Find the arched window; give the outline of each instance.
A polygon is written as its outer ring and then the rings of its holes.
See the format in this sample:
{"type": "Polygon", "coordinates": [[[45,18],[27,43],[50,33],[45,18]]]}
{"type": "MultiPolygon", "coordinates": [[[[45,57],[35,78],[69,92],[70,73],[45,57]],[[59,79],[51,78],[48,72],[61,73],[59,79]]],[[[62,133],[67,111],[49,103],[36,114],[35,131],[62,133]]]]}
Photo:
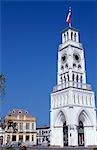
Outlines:
{"type": "Polygon", "coordinates": [[[68,68],[68,64],[67,65],[66,63],[65,68],[68,68]]]}
{"type": "Polygon", "coordinates": [[[67,41],[69,39],[69,35],[67,31],[67,41]]]}
{"type": "Polygon", "coordinates": [[[71,40],[73,40],[73,32],[71,32],[71,40]]]}
{"type": "Polygon", "coordinates": [[[74,41],[76,41],[76,32],[74,35],[74,41]]]}
{"type": "Polygon", "coordinates": [[[74,75],[73,73],[72,79],[74,82],[74,75]]]}
{"type": "Polygon", "coordinates": [[[69,75],[67,75],[68,80],[69,82],[69,75]]]}
{"type": "Polygon", "coordinates": [[[66,83],[66,77],[64,75],[64,80],[66,83]]]}
{"type": "Polygon", "coordinates": [[[79,121],[78,132],[78,145],[80,146],[84,146],[84,126],[82,121],[79,121]]]}
{"type": "Polygon", "coordinates": [[[81,69],[81,65],[79,63],[78,68],[79,69],[81,69]]]}
{"type": "Polygon", "coordinates": [[[76,81],[78,82],[78,74],[76,77],[76,81]]]}
{"type": "Polygon", "coordinates": [[[80,82],[82,83],[82,75],[80,78],[80,82]]]}
{"type": "Polygon", "coordinates": [[[64,146],[68,146],[68,126],[66,124],[66,120],[63,125],[63,140],[64,146]]]}
{"type": "Polygon", "coordinates": [[[66,34],[64,34],[64,41],[66,41],[66,34]]]}
{"type": "Polygon", "coordinates": [[[73,65],[74,69],[76,66],[75,62],[73,65]]]}
{"type": "Polygon", "coordinates": [[[61,75],[61,83],[63,83],[63,80],[61,75]]]}
{"type": "Polygon", "coordinates": [[[64,66],[62,64],[61,69],[62,70],[64,70],[64,66]]]}

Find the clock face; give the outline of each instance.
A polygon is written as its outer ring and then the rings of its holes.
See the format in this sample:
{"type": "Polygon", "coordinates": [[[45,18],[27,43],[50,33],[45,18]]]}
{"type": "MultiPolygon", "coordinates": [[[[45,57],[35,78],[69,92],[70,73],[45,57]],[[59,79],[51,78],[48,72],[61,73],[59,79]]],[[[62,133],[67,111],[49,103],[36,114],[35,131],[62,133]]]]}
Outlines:
{"type": "Polygon", "coordinates": [[[80,62],[81,59],[79,54],[78,53],[74,53],[73,55],[73,59],[77,62],[80,62]]]}
{"type": "Polygon", "coordinates": [[[65,63],[67,58],[67,54],[63,54],[61,58],[62,63],[65,63]]]}

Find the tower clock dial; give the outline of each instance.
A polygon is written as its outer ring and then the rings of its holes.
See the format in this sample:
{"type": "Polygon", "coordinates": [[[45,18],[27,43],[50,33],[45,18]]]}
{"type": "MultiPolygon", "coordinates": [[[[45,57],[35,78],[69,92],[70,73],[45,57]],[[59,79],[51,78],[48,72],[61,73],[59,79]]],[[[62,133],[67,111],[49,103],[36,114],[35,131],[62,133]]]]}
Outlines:
{"type": "Polygon", "coordinates": [[[81,59],[80,55],[78,53],[74,53],[73,56],[74,61],[78,62],[79,63],[81,59]]]}
{"type": "Polygon", "coordinates": [[[67,59],[67,54],[66,53],[62,55],[61,59],[62,63],[65,63],[67,59]]]}

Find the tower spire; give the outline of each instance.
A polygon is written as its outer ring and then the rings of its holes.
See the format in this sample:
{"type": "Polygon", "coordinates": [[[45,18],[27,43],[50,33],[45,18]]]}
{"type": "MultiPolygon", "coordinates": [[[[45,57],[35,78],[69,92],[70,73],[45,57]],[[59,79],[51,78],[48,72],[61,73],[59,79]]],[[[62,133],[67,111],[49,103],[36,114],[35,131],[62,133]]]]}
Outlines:
{"type": "Polygon", "coordinates": [[[66,21],[68,24],[70,28],[71,26],[71,7],[69,7],[69,10],[66,21]]]}

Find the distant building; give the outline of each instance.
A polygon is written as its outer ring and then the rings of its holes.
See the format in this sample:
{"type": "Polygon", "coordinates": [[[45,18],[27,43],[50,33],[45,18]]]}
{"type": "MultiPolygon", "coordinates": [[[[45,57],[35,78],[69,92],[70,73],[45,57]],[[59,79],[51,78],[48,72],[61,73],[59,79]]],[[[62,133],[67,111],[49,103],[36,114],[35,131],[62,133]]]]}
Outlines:
{"type": "Polygon", "coordinates": [[[2,144],[7,144],[13,141],[26,143],[30,143],[32,145],[36,145],[36,133],[37,135],[36,130],[36,118],[31,116],[32,115],[29,115],[27,111],[19,109],[15,109],[11,111],[5,118],[5,124],[6,126],[4,130],[4,143],[2,144]]]}
{"type": "Polygon", "coordinates": [[[50,145],[50,127],[48,126],[41,126],[43,127],[38,127],[37,130],[37,145],[50,145]]]}
{"type": "Polygon", "coordinates": [[[0,126],[0,146],[3,145],[3,140],[4,132],[2,128],[0,126]]]}

